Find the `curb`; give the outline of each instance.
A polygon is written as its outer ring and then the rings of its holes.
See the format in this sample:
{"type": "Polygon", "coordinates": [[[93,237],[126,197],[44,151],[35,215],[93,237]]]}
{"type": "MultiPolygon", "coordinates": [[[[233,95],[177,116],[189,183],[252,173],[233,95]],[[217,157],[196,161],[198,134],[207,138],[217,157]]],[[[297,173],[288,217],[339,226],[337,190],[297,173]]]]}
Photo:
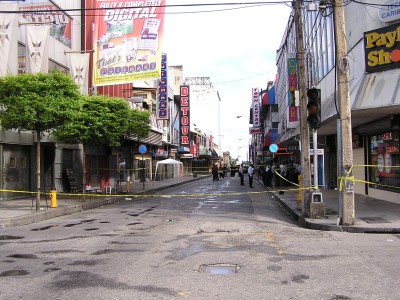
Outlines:
{"type": "MultiPolygon", "coordinates": [[[[320,224],[315,222],[311,222],[309,218],[304,218],[300,213],[296,211],[279,197],[276,193],[272,193],[277,204],[281,206],[288,214],[292,216],[294,220],[298,222],[300,226],[308,229],[324,231],[331,231],[342,232],[355,233],[390,234],[395,234],[400,233],[400,227],[373,227],[351,226],[334,225],[320,224]]],[[[268,191],[261,182],[257,180],[260,185],[266,190],[268,191]]]]}
{"type": "MultiPolygon", "coordinates": [[[[0,224],[0,228],[25,225],[34,223],[49,219],[84,211],[96,208],[107,205],[111,205],[117,203],[126,201],[124,196],[116,198],[97,200],[99,201],[88,202],[81,205],[76,205],[67,207],[59,208],[55,210],[34,213],[11,218],[2,220],[2,223],[0,224]]],[[[146,191],[141,191],[137,193],[137,195],[146,194],[154,194],[157,192],[203,179],[210,177],[211,176],[203,176],[205,177],[196,178],[188,180],[183,182],[179,182],[166,186],[156,188],[146,191]]]]}

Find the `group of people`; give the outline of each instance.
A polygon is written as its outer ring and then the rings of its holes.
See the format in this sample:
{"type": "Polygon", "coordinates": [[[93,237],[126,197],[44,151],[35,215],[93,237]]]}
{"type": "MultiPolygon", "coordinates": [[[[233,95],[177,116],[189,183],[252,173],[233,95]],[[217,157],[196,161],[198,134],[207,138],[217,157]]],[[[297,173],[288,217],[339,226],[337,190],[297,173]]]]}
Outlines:
{"type": "MultiPolygon", "coordinates": [[[[289,185],[292,183],[298,184],[299,182],[298,177],[301,173],[301,165],[296,162],[292,160],[279,163],[268,163],[265,167],[261,165],[258,167],[257,172],[258,179],[262,181],[265,187],[272,188],[272,187],[289,185]]],[[[255,171],[252,163],[248,169],[249,183],[249,187],[252,188],[253,186],[253,179],[255,171]]],[[[243,164],[241,164],[239,168],[240,184],[244,186],[244,177],[243,164]]]]}
{"type": "MultiPolygon", "coordinates": [[[[253,164],[250,164],[247,172],[248,178],[249,187],[253,189],[253,181],[255,174],[257,175],[259,180],[262,181],[265,187],[272,188],[278,186],[282,186],[289,185],[292,183],[299,184],[298,176],[302,173],[301,165],[291,159],[290,161],[282,161],[280,164],[276,162],[267,163],[265,166],[261,165],[258,167],[256,172],[253,164]]],[[[212,168],[213,181],[219,181],[219,179],[224,178],[226,169],[215,164],[212,168]]],[[[242,163],[239,167],[238,172],[240,179],[240,185],[245,185],[244,181],[245,177],[244,167],[242,163]]]]}
{"type": "Polygon", "coordinates": [[[213,181],[219,181],[219,179],[224,178],[226,174],[227,170],[227,168],[226,166],[222,167],[221,165],[219,168],[217,164],[214,164],[212,168],[213,181]]]}
{"type": "MultiPolygon", "coordinates": [[[[252,164],[251,163],[248,169],[249,185],[250,188],[253,188],[253,184],[254,170],[254,165],[252,164]]],[[[240,179],[240,183],[241,185],[245,185],[244,182],[244,173],[243,164],[241,164],[238,171],[240,179]]]]}
{"type": "Polygon", "coordinates": [[[280,164],[276,163],[267,164],[264,170],[262,167],[259,171],[259,175],[261,178],[265,186],[271,188],[271,187],[280,186],[290,185],[292,183],[299,184],[298,177],[301,173],[301,165],[291,159],[290,161],[282,161],[280,164]]]}

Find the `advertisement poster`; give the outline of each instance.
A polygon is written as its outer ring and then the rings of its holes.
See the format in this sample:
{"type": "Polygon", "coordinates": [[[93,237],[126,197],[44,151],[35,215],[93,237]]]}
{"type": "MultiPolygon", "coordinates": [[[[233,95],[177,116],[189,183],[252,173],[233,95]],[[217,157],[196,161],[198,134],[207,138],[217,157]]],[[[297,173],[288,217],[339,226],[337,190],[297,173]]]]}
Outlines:
{"type": "Polygon", "coordinates": [[[21,23],[45,23],[54,22],[54,25],[51,25],[50,31],[50,35],[71,49],[71,35],[72,19],[51,2],[44,0],[31,0],[27,3],[19,2],[19,9],[21,13],[21,23]]]}
{"type": "Polygon", "coordinates": [[[96,3],[96,14],[94,27],[93,82],[94,85],[110,85],[115,84],[155,78],[160,78],[161,72],[162,39],[163,35],[164,19],[164,13],[166,0],[146,1],[114,1],[98,0],[96,3]]]}

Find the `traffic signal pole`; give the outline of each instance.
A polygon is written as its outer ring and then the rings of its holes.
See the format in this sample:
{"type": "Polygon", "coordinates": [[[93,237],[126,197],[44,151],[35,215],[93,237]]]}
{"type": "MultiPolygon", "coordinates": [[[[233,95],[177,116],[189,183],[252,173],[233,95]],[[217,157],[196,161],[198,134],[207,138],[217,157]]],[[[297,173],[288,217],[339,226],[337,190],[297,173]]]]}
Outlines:
{"type": "Polygon", "coordinates": [[[345,22],[343,2],[340,0],[334,0],[334,6],[336,53],[336,62],[338,89],[340,124],[340,134],[342,146],[340,152],[341,164],[341,168],[338,172],[339,182],[339,192],[341,193],[342,205],[342,216],[341,225],[355,225],[354,192],[354,181],[352,177],[353,158],[352,141],[352,131],[350,99],[349,84],[349,63],[347,57],[347,46],[345,32],[345,22]]]}

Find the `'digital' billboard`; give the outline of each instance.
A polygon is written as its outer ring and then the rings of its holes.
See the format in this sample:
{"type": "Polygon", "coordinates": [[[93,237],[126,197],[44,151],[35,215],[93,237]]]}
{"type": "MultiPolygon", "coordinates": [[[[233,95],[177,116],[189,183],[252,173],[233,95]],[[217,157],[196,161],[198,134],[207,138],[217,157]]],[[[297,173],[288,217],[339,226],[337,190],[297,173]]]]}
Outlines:
{"type": "Polygon", "coordinates": [[[114,1],[98,0],[96,3],[96,14],[94,27],[93,64],[94,68],[93,75],[93,81],[94,85],[108,85],[129,82],[160,77],[161,69],[162,40],[164,23],[164,13],[166,0],[146,1],[114,1]]]}

